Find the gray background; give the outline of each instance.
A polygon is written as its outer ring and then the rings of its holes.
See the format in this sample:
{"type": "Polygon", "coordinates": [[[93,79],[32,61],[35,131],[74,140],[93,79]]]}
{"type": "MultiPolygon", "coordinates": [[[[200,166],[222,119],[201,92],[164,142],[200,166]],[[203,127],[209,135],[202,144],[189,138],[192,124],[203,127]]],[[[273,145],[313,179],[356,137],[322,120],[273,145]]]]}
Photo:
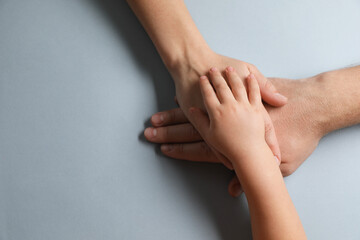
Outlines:
{"type": "MultiPolygon", "coordinates": [[[[141,135],[152,113],[173,107],[174,88],[170,77],[146,34],[125,2],[118,0],[0,0],[0,240],[128,239],[250,239],[249,216],[244,196],[239,199],[228,197],[227,184],[233,175],[221,165],[190,163],[165,158],[159,153],[158,146],[145,142],[141,135]]],[[[219,53],[254,63],[267,76],[299,78],[360,62],[360,2],[356,0],[326,0],[266,1],[257,0],[225,1],[187,0],[187,5],[200,30],[213,49],[219,53]]],[[[358,186],[360,179],[360,128],[357,126],[332,133],[322,140],[317,150],[293,175],[285,180],[310,239],[360,239],[360,192],[358,186]]]]}

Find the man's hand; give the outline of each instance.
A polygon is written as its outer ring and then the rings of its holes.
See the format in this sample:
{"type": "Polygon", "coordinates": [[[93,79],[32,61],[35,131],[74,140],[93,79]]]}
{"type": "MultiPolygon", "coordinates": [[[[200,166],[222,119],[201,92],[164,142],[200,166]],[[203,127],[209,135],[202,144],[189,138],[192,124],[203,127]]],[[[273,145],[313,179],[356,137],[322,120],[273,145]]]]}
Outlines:
{"type": "MultiPolygon", "coordinates": [[[[281,149],[282,159],[280,167],[284,176],[288,176],[298,168],[314,150],[322,136],[326,133],[320,125],[322,122],[318,120],[318,113],[316,108],[321,107],[317,103],[321,101],[320,97],[317,91],[317,82],[314,78],[295,81],[284,79],[274,79],[269,79],[276,87],[281,92],[288,96],[289,101],[285,106],[278,108],[267,106],[267,109],[275,127],[277,138],[281,149]]],[[[154,128],[149,128],[145,130],[145,136],[149,141],[157,143],[162,143],[161,149],[164,154],[170,157],[184,160],[208,162],[220,162],[202,139],[196,130],[188,121],[186,117],[180,109],[174,109],[152,115],[151,121],[154,128]]],[[[229,185],[229,193],[233,196],[240,195],[241,190],[239,182],[235,176],[229,185]]]]}

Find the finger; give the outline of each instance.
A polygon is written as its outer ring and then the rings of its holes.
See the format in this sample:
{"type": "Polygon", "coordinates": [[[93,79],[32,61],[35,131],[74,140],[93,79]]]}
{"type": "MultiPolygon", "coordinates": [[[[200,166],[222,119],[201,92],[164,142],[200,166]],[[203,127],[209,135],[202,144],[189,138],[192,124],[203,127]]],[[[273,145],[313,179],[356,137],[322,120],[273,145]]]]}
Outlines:
{"type": "Polygon", "coordinates": [[[276,159],[279,165],[281,162],[281,153],[278,141],[276,135],[275,129],[273,125],[272,121],[264,107],[263,109],[263,113],[265,125],[265,140],[267,144],[271,150],[276,159]]]}
{"type": "Polygon", "coordinates": [[[202,162],[221,163],[219,159],[216,157],[214,153],[204,141],[200,142],[180,144],[162,144],[161,146],[161,150],[163,154],[169,157],[182,160],[193,161],[198,162],[202,162]]]}
{"type": "Polygon", "coordinates": [[[183,112],[180,108],[177,108],[169,110],[163,112],[159,112],[151,116],[151,122],[154,127],[156,127],[169,125],[183,123],[189,122],[187,118],[183,112]]]}
{"type": "Polygon", "coordinates": [[[226,81],[221,74],[217,68],[214,67],[210,69],[209,74],[211,82],[216,92],[216,94],[220,102],[221,103],[225,103],[223,102],[229,101],[234,99],[234,97],[226,81]]]}
{"type": "Polygon", "coordinates": [[[236,174],[230,182],[228,186],[228,190],[229,194],[233,197],[237,197],[241,195],[243,192],[243,190],[239,180],[238,181],[238,176],[237,178],[236,174]]]}
{"type": "Polygon", "coordinates": [[[202,140],[201,136],[200,135],[196,129],[190,123],[186,123],[184,124],[180,124],[169,126],[155,128],[151,127],[145,129],[144,134],[147,140],[151,142],[158,143],[168,143],[189,142],[193,142],[202,140]]]}
{"type": "Polygon", "coordinates": [[[203,138],[205,139],[206,134],[208,131],[210,125],[210,121],[207,115],[202,110],[198,108],[193,107],[189,109],[189,119],[193,125],[203,138]]]}
{"type": "Polygon", "coordinates": [[[235,72],[233,67],[230,66],[226,68],[226,73],[228,82],[231,88],[231,90],[236,100],[241,101],[247,101],[247,93],[244,85],[238,74],[235,72]]]}
{"type": "Polygon", "coordinates": [[[205,76],[201,76],[200,79],[200,86],[201,92],[206,109],[209,114],[211,113],[213,108],[219,105],[220,103],[213,88],[210,83],[207,77],[205,76]]]}
{"type": "Polygon", "coordinates": [[[255,68],[250,70],[253,74],[254,72],[255,77],[257,80],[260,88],[261,96],[264,101],[265,102],[273,106],[278,107],[282,106],[286,104],[288,99],[277,91],[277,90],[270,80],[264,76],[255,68]]]}
{"type": "Polygon", "coordinates": [[[261,98],[259,86],[256,80],[254,75],[252,74],[250,74],[247,78],[248,89],[249,101],[252,105],[258,105],[262,104],[261,102],[261,98]]]}

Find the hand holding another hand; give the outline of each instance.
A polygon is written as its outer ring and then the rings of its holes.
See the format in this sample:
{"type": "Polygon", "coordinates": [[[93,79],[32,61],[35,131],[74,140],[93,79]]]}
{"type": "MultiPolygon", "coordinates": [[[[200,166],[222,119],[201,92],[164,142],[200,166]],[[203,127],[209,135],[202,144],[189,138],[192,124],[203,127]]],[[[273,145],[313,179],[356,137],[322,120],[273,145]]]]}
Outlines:
{"type": "MultiPolygon", "coordinates": [[[[292,174],[313,151],[316,147],[320,139],[324,134],[318,120],[319,104],[316,104],[322,99],[317,91],[318,80],[315,77],[296,81],[287,79],[271,78],[270,80],[280,92],[284,93],[289,99],[288,103],[283,107],[277,108],[266,106],[267,111],[271,119],[270,122],[274,127],[281,151],[281,163],[280,168],[284,176],[292,174]]],[[[203,140],[198,132],[189,121],[183,112],[180,108],[157,113],[152,116],[151,121],[153,127],[145,129],[145,137],[151,142],[160,143],[162,152],[167,156],[177,159],[191,161],[219,163],[220,161],[210,148],[203,140]]],[[[229,184],[229,193],[233,196],[238,196],[241,192],[241,187],[236,175],[229,184]]],[[[270,131],[265,130],[266,137],[270,131]]]]}
{"type": "Polygon", "coordinates": [[[257,81],[252,73],[247,79],[247,90],[239,76],[232,67],[228,67],[225,71],[227,82],[216,68],[211,68],[209,72],[211,83],[205,75],[200,78],[200,87],[207,114],[198,108],[190,108],[189,113],[189,119],[194,125],[208,145],[224,156],[233,166],[240,164],[237,160],[246,159],[243,157],[254,154],[258,148],[267,148],[265,140],[265,124],[262,110],[263,106],[261,101],[260,90],[257,81]]]}

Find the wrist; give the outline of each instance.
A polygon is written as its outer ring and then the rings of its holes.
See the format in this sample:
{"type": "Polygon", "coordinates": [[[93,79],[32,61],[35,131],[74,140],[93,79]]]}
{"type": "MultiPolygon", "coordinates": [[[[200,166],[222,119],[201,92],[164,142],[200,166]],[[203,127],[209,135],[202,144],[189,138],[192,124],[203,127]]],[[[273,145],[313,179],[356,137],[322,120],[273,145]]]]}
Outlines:
{"type": "Polygon", "coordinates": [[[279,168],[279,163],[275,158],[272,152],[268,146],[265,141],[260,145],[256,145],[259,146],[249,151],[243,152],[238,151],[236,155],[232,161],[234,169],[239,179],[243,186],[244,190],[247,190],[253,186],[255,182],[266,182],[273,178],[276,175],[281,175],[279,168]]]}
{"type": "Polygon", "coordinates": [[[322,99],[321,105],[324,110],[322,112],[322,117],[321,128],[324,135],[332,131],[359,123],[360,115],[360,104],[358,92],[358,83],[360,79],[359,75],[360,71],[360,67],[355,67],[351,68],[346,68],[338,70],[326,72],[314,77],[319,90],[319,95],[322,99]]]}
{"type": "Polygon", "coordinates": [[[188,81],[194,82],[198,80],[201,75],[205,74],[210,67],[210,63],[209,59],[213,59],[216,55],[216,53],[212,51],[205,41],[204,39],[194,40],[194,39],[183,45],[178,47],[178,49],[174,51],[165,59],[163,59],[166,66],[172,76],[174,81],[176,85],[184,83],[188,81]]]}
{"type": "Polygon", "coordinates": [[[233,151],[232,152],[232,153],[227,156],[226,157],[230,159],[233,162],[234,166],[240,167],[245,164],[248,165],[248,163],[256,163],[258,162],[253,159],[259,159],[263,157],[265,155],[271,153],[271,151],[266,142],[264,138],[258,142],[250,144],[248,145],[250,146],[243,146],[242,148],[238,148],[233,151]]]}
{"type": "Polygon", "coordinates": [[[323,90],[322,75],[318,75],[313,77],[296,80],[286,80],[274,78],[269,78],[278,90],[283,93],[288,97],[288,103],[284,106],[280,108],[274,108],[266,106],[272,120],[275,125],[279,123],[282,125],[290,124],[288,116],[291,116],[292,126],[303,128],[302,134],[306,134],[310,135],[314,138],[319,139],[325,135],[328,129],[328,124],[330,120],[327,107],[325,107],[326,94],[323,90]],[[283,114],[289,115],[285,117],[283,114]]]}
{"type": "Polygon", "coordinates": [[[329,106],[328,97],[326,91],[324,91],[324,78],[326,78],[325,74],[321,74],[308,78],[300,80],[304,84],[303,92],[301,96],[303,104],[302,106],[305,119],[308,118],[308,126],[315,135],[320,139],[329,132],[329,124],[331,121],[331,117],[328,110],[329,106]]]}

